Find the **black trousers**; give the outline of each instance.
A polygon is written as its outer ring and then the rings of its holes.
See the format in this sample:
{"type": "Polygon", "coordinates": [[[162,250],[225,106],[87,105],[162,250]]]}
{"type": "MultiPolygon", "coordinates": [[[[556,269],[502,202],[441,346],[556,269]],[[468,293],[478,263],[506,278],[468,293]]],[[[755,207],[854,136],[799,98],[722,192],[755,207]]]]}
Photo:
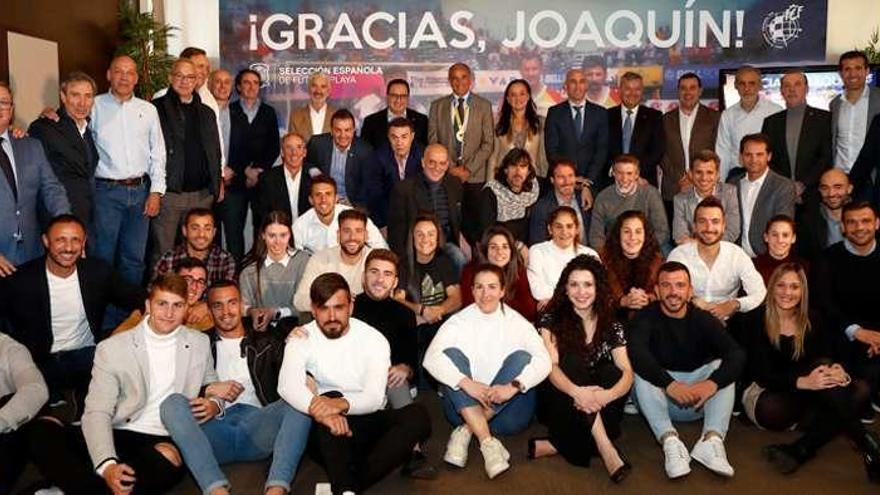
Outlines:
{"type": "Polygon", "coordinates": [[[0,435],[0,494],[8,494],[12,492],[13,486],[26,465],[28,458],[24,450],[26,445],[25,436],[25,430],[23,429],[1,434],[0,435]]]}
{"type": "MultiPolygon", "coordinates": [[[[560,455],[573,465],[587,467],[592,457],[598,453],[591,431],[597,414],[589,414],[576,409],[572,398],[547,382],[539,392],[539,402],[543,403],[543,421],[548,428],[549,440],[560,455]]],[[[591,367],[572,356],[563,356],[560,360],[560,366],[568,378],[578,386],[596,385],[605,388],[610,388],[622,377],[622,371],[609,361],[602,362],[595,367],[591,367]]],[[[626,395],[605,406],[600,413],[604,427],[610,439],[616,439],[620,434],[620,427],[626,395]]]]}
{"type": "MultiPolygon", "coordinates": [[[[463,183],[462,208],[462,220],[461,230],[465,238],[473,248],[482,236],[478,212],[480,207],[480,201],[481,191],[485,183],[463,183]]],[[[447,242],[457,243],[458,239],[447,239],[447,242]]]]}
{"type": "MultiPolygon", "coordinates": [[[[215,212],[222,227],[226,242],[226,249],[235,259],[237,263],[241,261],[244,255],[245,247],[244,231],[248,209],[251,199],[251,193],[246,191],[226,190],[224,201],[215,205],[215,212]]],[[[255,224],[253,230],[258,231],[260,226],[255,224]]]]}
{"type": "MultiPolygon", "coordinates": [[[[34,463],[46,479],[69,495],[87,495],[111,493],[103,479],[97,475],[92,465],[81,429],[73,426],[63,426],[47,420],[37,419],[31,423],[31,429],[28,438],[28,450],[34,463]]],[[[114,430],[113,434],[116,451],[120,462],[129,465],[135,472],[136,479],[133,493],[146,495],[165,493],[181,480],[185,472],[184,468],[175,466],[154,448],[159,443],[173,443],[169,437],[149,435],[125,430],[114,430]]]]}
{"type": "MultiPolygon", "coordinates": [[[[431,426],[429,417],[423,405],[414,403],[399,409],[381,410],[367,415],[353,415],[346,418],[352,433],[351,437],[332,435],[327,427],[316,423],[311,430],[312,441],[319,461],[326,469],[334,495],[345,491],[362,492],[383,478],[393,470],[408,460],[415,445],[430,437],[431,426]]],[[[332,392],[324,395],[331,396],[332,392]]]]}
{"type": "Polygon", "coordinates": [[[863,445],[866,430],[859,418],[860,413],[867,404],[868,386],[864,381],[856,380],[847,386],[814,391],[806,390],[774,391],[764,390],[756,402],[755,415],[756,423],[765,428],[775,430],[784,430],[799,422],[804,433],[796,442],[811,458],[817,450],[829,442],[838,434],[844,433],[859,446],[863,445]]]}

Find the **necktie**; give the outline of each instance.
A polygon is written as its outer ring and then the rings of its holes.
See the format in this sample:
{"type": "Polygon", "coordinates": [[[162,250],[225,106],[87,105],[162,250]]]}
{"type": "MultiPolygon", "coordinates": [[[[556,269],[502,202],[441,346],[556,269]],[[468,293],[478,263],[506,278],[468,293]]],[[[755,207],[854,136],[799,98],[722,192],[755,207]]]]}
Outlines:
{"type": "Polygon", "coordinates": [[[577,137],[579,140],[583,131],[583,106],[575,106],[575,126],[577,133],[577,137]]]}
{"type": "Polygon", "coordinates": [[[456,110],[457,116],[454,120],[455,126],[454,130],[455,134],[455,161],[460,162],[462,157],[463,149],[463,144],[465,112],[465,98],[458,96],[456,110]]]}
{"type": "Polygon", "coordinates": [[[458,100],[457,109],[459,120],[463,125],[465,116],[464,102],[464,98],[459,96],[458,100]]]}
{"type": "Polygon", "coordinates": [[[627,109],[626,113],[627,115],[623,125],[623,149],[624,153],[630,153],[630,148],[633,129],[632,114],[633,113],[631,109],[627,109]]]}
{"type": "Polygon", "coordinates": [[[15,199],[17,202],[17,189],[15,177],[11,162],[2,145],[4,137],[0,137],[0,165],[12,191],[15,199]]]}

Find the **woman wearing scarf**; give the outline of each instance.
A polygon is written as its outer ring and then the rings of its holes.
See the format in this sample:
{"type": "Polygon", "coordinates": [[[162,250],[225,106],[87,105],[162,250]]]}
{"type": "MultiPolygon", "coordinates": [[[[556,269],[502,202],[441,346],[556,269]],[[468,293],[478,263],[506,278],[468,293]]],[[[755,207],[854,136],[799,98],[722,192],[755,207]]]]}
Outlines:
{"type": "Polygon", "coordinates": [[[521,244],[528,240],[529,226],[529,214],[539,195],[539,187],[534,165],[528,152],[520,148],[513,148],[505,155],[492,180],[488,181],[482,190],[478,212],[478,223],[480,232],[497,223],[506,227],[521,244]]]}

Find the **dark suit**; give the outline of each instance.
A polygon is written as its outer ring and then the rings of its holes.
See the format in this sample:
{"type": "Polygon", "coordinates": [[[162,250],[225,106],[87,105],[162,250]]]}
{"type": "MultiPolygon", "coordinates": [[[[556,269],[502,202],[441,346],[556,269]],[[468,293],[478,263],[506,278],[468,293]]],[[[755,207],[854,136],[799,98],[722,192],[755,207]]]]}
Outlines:
{"type": "MultiPolygon", "coordinates": [[[[434,207],[423,172],[395,184],[391,194],[388,221],[388,243],[390,247],[403,260],[407,259],[408,236],[417,216],[421,213],[434,213],[434,207]]],[[[447,173],[442,180],[442,186],[445,190],[448,198],[450,233],[447,243],[458,244],[459,235],[461,230],[463,187],[461,181],[447,173]]]]}
{"type": "MultiPolygon", "coordinates": [[[[633,126],[629,152],[638,158],[640,162],[640,176],[656,187],[658,186],[657,179],[657,169],[664,154],[663,115],[660,111],[641,105],[639,105],[633,126]]],[[[608,164],[602,173],[604,186],[610,185],[611,181],[608,173],[615,157],[623,153],[623,123],[622,106],[619,105],[608,110],[609,128],[609,147],[608,164]]]]}
{"type": "MultiPolygon", "coordinates": [[[[9,335],[27,347],[38,364],[48,356],[54,340],[51,323],[51,305],[46,266],[46,257],[42,256],[23,265],[11,276],[0,280],[0,312],[10,323],[9,335]]],[[[109,303],[128,311],[143,309],[147,294],[144,289],[123,281],[109,264],[91,257],[80,259],[77,263],[77,273],[83,304],[92,334],[96,343],[110,334],[102,329],[105,310],[109,303]]]]}
{"type": "MultiPolygon", "coordinates": [[[[680,127],[679,109],[675,108],[663,115],[664,140],[665,139],[664,153],[661,165],[663,176],[661,190],[663,200],[671,203],[674,197],[679,191],[679,180],[687,173],[685,155],[680,127]]],[[[693,157],[697,152],[705,149],[714,150],[717,136],[720,118],[720,113],[700,103],[692,129],[687,152],[689,157],[693,157]]]]}
{"type": "Polygon", "coordinates": [[[272,168],[261,174],[256,189],[253,208],[254,224],[258,228],[262,224],[262,220],[269,212],[277,210],[284,211],[293,219],[289,198],[293,196],[297,197],[297,203],[298,215],[301,215],[311,208],[309,201],[309,196],[311,181],[311,177],[308,172],[310,167],[309,163],[304,163],[300,172],[299,191],[289,191],[287,186],[285,170],[283,165],[272,168]]]}
{"type": "Polygon", "coordinates": [[[859,199],[870,200],[876,208],[880,205],[880,180],[873,180],[871,176],[872,172],[880,168],[880,113],[872,119],[862,148],[850,172],[849,177],[855,191],[861,195],[859,199]]]}
{"type": "MultiPolygon", "coordinates": [[[[742,231],[738,243],[742,246],[742,237],[747,235],[752,250],[757,256],[767,252],[767,247],[763,239],[763,235],[768,222],[774,215],[785,214],[794,219],[796,194],[794,182],[772,170],[767,170],[767,175],[759,191],[751,214],[748,232],[742,231]]],[[[736,185],[741,219],[744,226],[746,219],[743,209],[741,187],[741,176],[728,181],[736,185]]]]}
{"type": "MultiPolygon", "coordinates": [[[[383,146],[389,143],[388,136],[388,107],[369,115],[363,121],[360,135],[362,139],[366,140],[374,149],[379,149],[383,146]]],[[[428,116],[407,107],[406,112],[406,118],[414,124],[415,130],[415,142],[419,143],[422,147],[427,146],[428,134],[428,116]]]]}
{"type": "MultiPolygon", "coordinates": [[[[803,183],[810,192],[816,189],[822,173],[832,166],[831,129],[831,114],[827,111],[807,106],[804,115],[797,150],[794,180],[803,183]]],[[[761,131],[770,138],[772,157],[770,164],[771,169],[785,177],[792,178],[792,165],[786,142],[786,119],[788,109],[765,118],[761,131]]]]}
{"type": "MultiPolygon", "coordinates": [[[[397,161],[389,144],[386,143],[375,152],[375,159],[378,170],[377,183],[379,188],[373,198],[373,206],[370,210],[375,212],[374,219],[376,224],[379,228],[386,226],[388,219],[388,212],[390,196],[395,184],[401,181],[397,161]]],[[[415,141],[413,141],[404,169],[404,179],[418,175],[422,170],[422,157],[424,152],[422,145],[415,141]]]]}
{"type": "Polygon", "coordinates": [[[94,174],[98,161],[97,151],[91,131],[87,129],[84,134],[80,134],[75,122],[67,113],[63,106],[57,110],[60,119],[56,122],[47,118],[40,118],[31,123],[28,133],[42,143],[46,156],[56,176],[64,187],[73,213],[89,227],[92,218],[94,199],[94,174]]]}
{"type": "Polygon", "coordinates": [[[594,184],[592,188],[595,194],[601,188],[602,174],[607,164],[609,140],[608,118],[606,109],[589,102],[585,103],[584,110],[583,133],[577,136],[571,105],[566,101],[553,106],[548,110],[544,131],[545,147],[548,163],[552,163],[555,159],[566,158],[575,162],[577,166],[577,175],[589,178],[594,184]]]}
{"type": "MultiPolygon", "coordinates": [[[[376,191],[375,187],[378,171],[374,161],[373,151],[369,144],[359,138],[354,138],[349,148],[345,169],[345,183],[346,195],[353,206],[369,208],[372,200],[372,196],[376,191]]],[[[313,136],[308,143],[306,161],[318,169],[327,176],[331,176],[332,156],[335,145],[331,134],[327,133],[313,136]]]]}
{"type": "Polygon", "coordinates": [[[42,228],[38,216],[38,206],[44,206],[50,217],[69,212],[70,208],[66,191],[55,175],[38,140],[28,137],[20,139],[11,138],[9,143],[12,149],[17,190],[17,199],[4,175],[0,174],[0,254],[15,266],[43,255],[43,246],[40,239],[42,228]]]}
{"type": "Polygon", "coordinates": [[[799,255],[809,260],[818,260],[826,248],[830,246],[828,243],[829,237],[829,226],[822,212],[823,206],[819,200],[815,199],[805,204],[803,210],[798,219],[797,224],[797,238],[794,247],[799,255]]]}

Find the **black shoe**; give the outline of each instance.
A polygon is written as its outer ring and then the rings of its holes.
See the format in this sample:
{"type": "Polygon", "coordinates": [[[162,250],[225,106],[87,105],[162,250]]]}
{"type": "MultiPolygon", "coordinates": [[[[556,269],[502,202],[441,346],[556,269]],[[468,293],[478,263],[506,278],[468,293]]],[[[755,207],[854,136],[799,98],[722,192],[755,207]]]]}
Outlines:
{"type": "Polygon", "coordinates": [[[438,478],[438,472],[436,467],[429,463],[427,456],[422,451],[413,451],[410,458],[401,470],[401,474],[406,477],[414,479],[431,480],[438,478]]]}
{"type": "Polygon", "coordinates": [[[782,474],[790,474],[796,471],[804,462],[803,457],[796,447],[790,444],[777,444],[767,446],[762,449],[762,453],[765,459],[772,464],[775,469],[782,474]]]}
{"type": "Polygon", "coordinates": [[[880,441],[874,433],[866,431],[862,440],[862,453],[867,475],[870,481],[876,483],[880,483],[880,441]]]}
{"type": "Polygon", "coordinates": [[[624,454],[619,447],[615,445],[615,449],[617,450],[619,456],[624,463],[613,472],[609,474],[609,479],[615,483],[621,483],[629,474],[632,470],[632,466],[624,454]]]}

